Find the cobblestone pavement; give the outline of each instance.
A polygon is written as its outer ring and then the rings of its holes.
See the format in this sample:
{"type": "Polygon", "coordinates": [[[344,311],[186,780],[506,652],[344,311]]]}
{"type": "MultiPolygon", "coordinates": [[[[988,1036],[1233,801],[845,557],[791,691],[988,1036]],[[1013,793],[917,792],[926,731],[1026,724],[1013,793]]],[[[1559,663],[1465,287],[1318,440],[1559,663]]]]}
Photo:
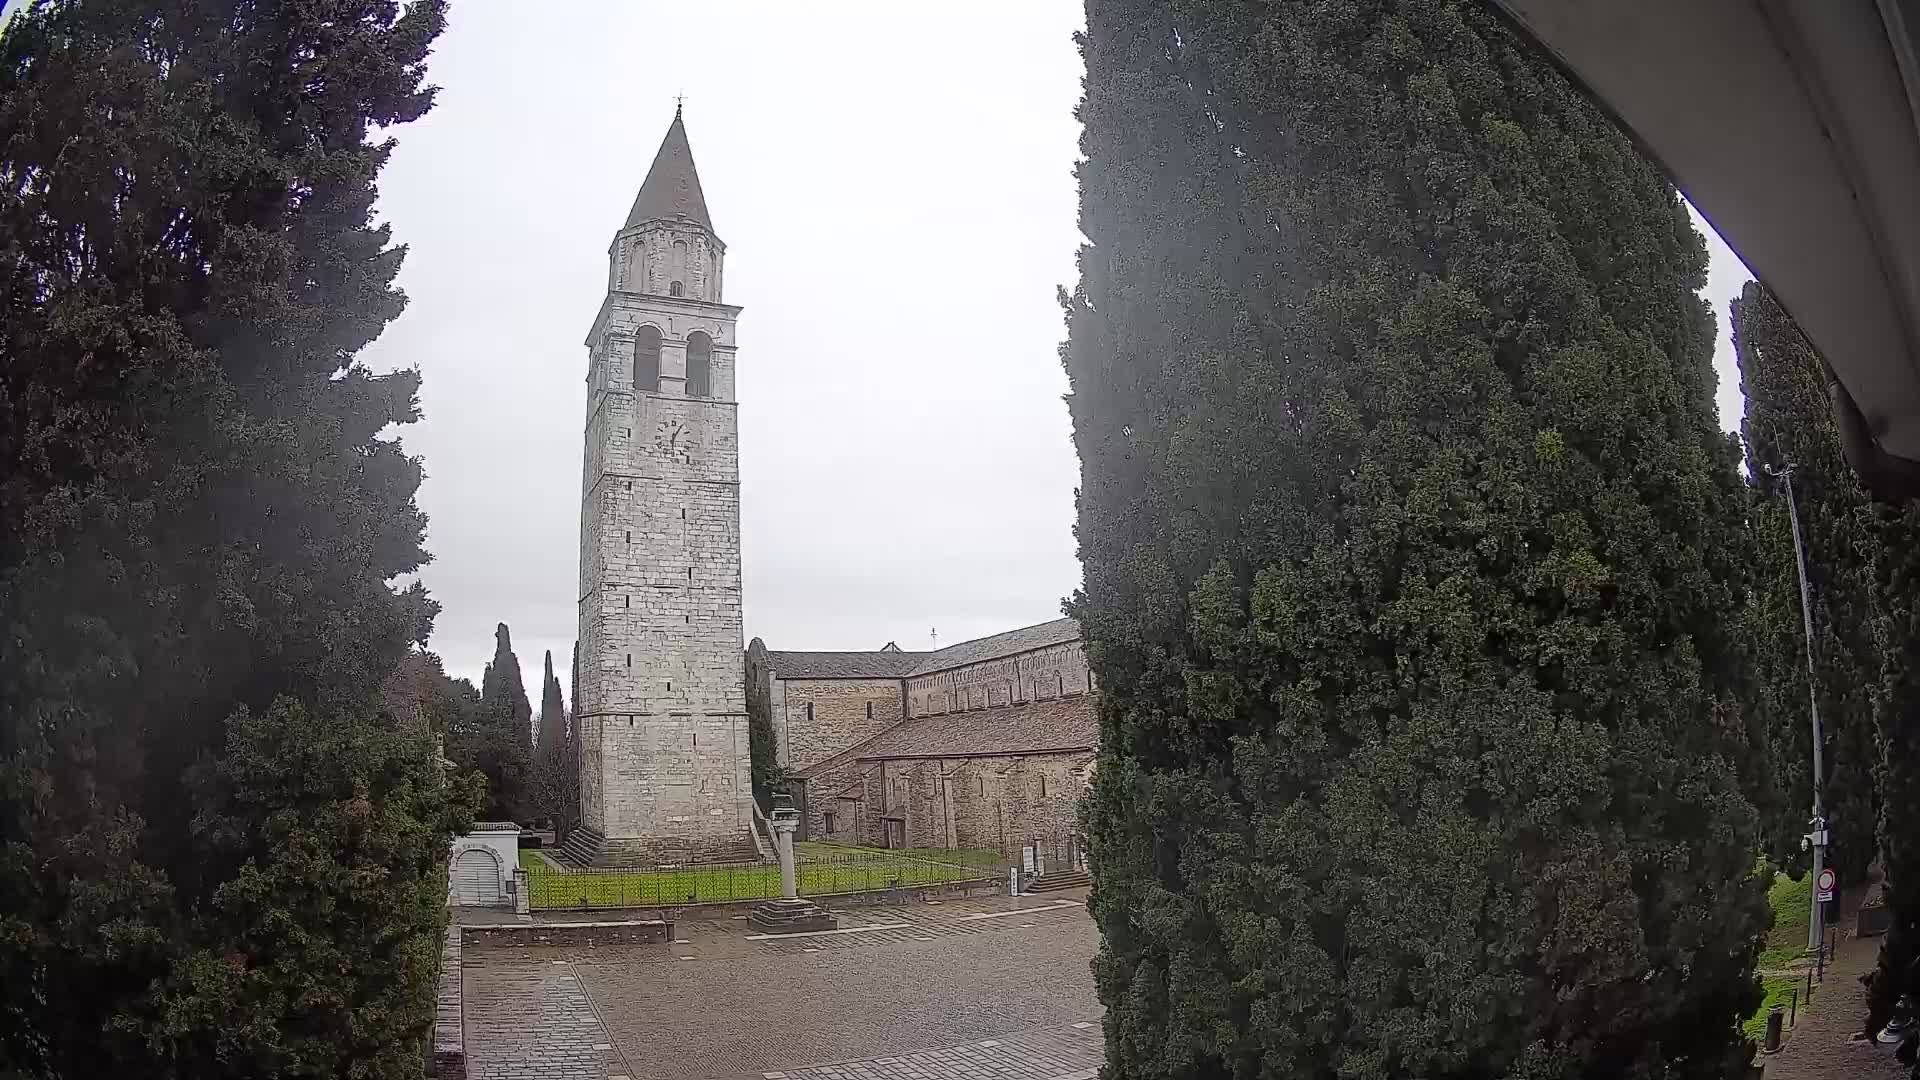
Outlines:
{"type": "Polygon", "coordinates": [[[573,965],[565,961],[493,963],[485,950],[466,950],[463,960],[465,1022],[469,1080],[528,1080],[535,1077],[557,1080],[599,1080],[619,1072],[609,1037],[573,965]]]}
{"type": "Polygon", "coordinates": [[[1880,939],[1847,937],[1834,949],[1836,954],[1811,1002],[1801,1004],[1797,1021],[1779,1054],[1755,1058],[1764,1064],[1764,1080],[1903,1080],[1906,1070],[1893,1058],[1893,1047],[1865,1040],[1853,1041],[1865,1016],[1865,988],[1859,979],[1876,964],[1880,939]]]}
{"type": "Polygon", "coordinates": [[[1103,1048],[1100,1025],[1089,1020],[1067,1025],[1029,1030],[937,1049],[759,1074],[760,1080],[1032,1080],[1095,1080],[1102,1060],[1103,1048]]]}
{"type": "Polygon", "coordinates": [[[800,939],[758,939],[738,920],[682,924],[684,938],[668,945],[473,949],[467,956],[469,1073],[477,1080],[671,1077],[675,1080],[720,1080],[778,1072],[808,1080],[872,1080],[982,1077],[1048,1080],[1098,1070],[1099,1036],[1090,968],[1098,937],[1082,906],[1064,900],[1036,897],[843,912],[843,932],[800,939]]]}

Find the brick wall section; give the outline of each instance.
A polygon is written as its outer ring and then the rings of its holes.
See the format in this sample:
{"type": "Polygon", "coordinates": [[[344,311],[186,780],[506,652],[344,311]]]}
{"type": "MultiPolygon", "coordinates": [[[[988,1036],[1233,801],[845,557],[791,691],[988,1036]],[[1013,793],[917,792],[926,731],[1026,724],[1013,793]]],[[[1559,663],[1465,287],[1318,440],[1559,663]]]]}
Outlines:
{"type": "Polygon", "coordinates": [[[910,716],[922,716],[972,708],[984,708],[1016,702],[1045,700],[1089,690],[1089,671],[1082,644],[1078,640],[943,671],[913,676],[905,681],[910,716]]]}
{"type": "Polygon", "coordinates": [[[998,809],[1006,821],[1004,840],[995,835],[992,843],[979,844],[1013,854],[1024,844],[1037,841],[1058,843],[1076,831],[1076,808],[1092,773],[1092,753],[1069,755],[1045,755],[1010,759],[1001,781],[998,809]],[[1045,782],[1045,794],[1041,794],[1042,778],[1045,782]]]}
{"type": "Polygon", "coordinates": [[[807,777],[807,838],[882,846],[888,843],[887,819],[902,819],[905,846],[940,848],[953,847],[997,850],[1012,858],[1026,843],[1060,843],[1075,832],[1077,803],[1084,792],[1093,768],[1092,751],[932,760],[850,761],[807,777]],[[825,818],[834,815],[834,830],[827,832],[825,818]]]}
{"type": "MultiPolygon", "coordinates": [[[[800,838],[846,843],[866,843],[865,807],[862,799],[844,799],[839,797],[846,789],[860,786],[868,768],[850,760],[831,767],[817,770],[804,780],[796,782],[805,789],[805,816],[800,838]],[[833,828],[828,829],[828,814],[833,815],[833,828]]],[[[859,787],[855,794],[863,793],[864,787],[859,787]]]]}
{"type": "Polygon", "coordinates": [[[781,692],[773,696],[780,708],[774,715],[775,735],[782,749],[781,761],[791,769],[806,768],[858,744],[899,722],[903,717],[900,679],[780,679],[781,692]]]}

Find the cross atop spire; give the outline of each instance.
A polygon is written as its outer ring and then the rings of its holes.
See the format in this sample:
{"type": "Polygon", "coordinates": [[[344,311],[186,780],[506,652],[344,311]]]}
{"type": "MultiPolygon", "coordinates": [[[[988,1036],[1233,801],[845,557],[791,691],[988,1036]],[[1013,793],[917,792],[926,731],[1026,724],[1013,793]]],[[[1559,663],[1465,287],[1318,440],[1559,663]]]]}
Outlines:
{"type": "Polygon", "coordinates": [[[623,227],[630,227],[646,221],[675,218],[694,221],[711,231],[712,227],[680,111],[681,95],[676,98],[676,114],[660,146],[623,227]]]}

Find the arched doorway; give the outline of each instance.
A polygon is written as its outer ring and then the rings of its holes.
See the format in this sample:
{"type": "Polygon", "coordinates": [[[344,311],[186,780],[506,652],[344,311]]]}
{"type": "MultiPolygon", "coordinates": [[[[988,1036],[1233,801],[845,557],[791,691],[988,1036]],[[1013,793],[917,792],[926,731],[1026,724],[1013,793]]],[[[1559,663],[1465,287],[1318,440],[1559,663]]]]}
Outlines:
{"type": "Polygon", "coordinates": [[[454,903],[458,906],[487,906],[504,904],[505,897],[501,882],[503,877],[497,854],[483,847],[469,847],[459,852],[455,859],[452,875],[452,888],[454,903]]]}

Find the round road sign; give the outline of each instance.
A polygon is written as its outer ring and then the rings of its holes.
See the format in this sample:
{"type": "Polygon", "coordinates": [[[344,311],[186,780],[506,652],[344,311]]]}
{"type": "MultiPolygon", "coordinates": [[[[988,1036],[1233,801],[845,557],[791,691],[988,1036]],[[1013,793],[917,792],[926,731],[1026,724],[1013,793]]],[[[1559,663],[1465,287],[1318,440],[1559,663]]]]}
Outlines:
{"type": "Polygon", "coordinates": [[[1816,884],[1816,900],[1822,902],[1832,901],[1835,897],[1836,877],[1834,870],[1829,867],[1821,870],[1817,877],[1816,884]]]}

